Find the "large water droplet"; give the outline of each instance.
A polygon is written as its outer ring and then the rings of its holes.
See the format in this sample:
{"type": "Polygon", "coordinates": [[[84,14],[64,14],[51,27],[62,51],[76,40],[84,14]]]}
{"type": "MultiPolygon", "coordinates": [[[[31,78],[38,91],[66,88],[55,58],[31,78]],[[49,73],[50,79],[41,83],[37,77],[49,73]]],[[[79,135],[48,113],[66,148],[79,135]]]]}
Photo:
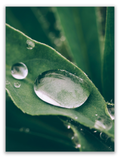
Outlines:
{"type": "Polygon", "coordinates": [[[110,119],[107,117],[103,116],[99,116],[95,122],[95,123],[94,127],[98,129],[103,129],[108,130],[112,127],[112,123],[111,119],[110,119]]]}
{"type": "Polygon", "coordinates": [[[14,85],[15,88],[20,88],[21,84],[19,82],[15,82],[14,85]]]}
{"type": "Polygon", "coordinates": [[[90,88],[86,82],[82,79],[64,70],[53,70],[51,71],[47,71],[38,76],[34,84],[34,90],[37,96],[44,101],[53,105],[66,108],[76,108],[80,106],[86,101],[90,94],[90,88]]]}
{"type": "Polygon", "coordinates": [[[11,73],[14,78],[17,79],[22,79],[26,78],[27,74],[28,74],[28,70],[26,65],[24,63],[20,62],[19,62],[15,64],[14,64],[11,69],[11,73]]]}
{"type": "Polygon", "coordinates": [[[35,47],[35,43],[33,41],[29,40],[26,41],[27,49],[31,49],[30,50],[34,48],[35,47]]]}
{"type": "Polygon", "coordinates": [[[114,106],[112,105],[107,105],[107,108],[109,115],[113,121],[115,119],[114,112],[114,106]]]}

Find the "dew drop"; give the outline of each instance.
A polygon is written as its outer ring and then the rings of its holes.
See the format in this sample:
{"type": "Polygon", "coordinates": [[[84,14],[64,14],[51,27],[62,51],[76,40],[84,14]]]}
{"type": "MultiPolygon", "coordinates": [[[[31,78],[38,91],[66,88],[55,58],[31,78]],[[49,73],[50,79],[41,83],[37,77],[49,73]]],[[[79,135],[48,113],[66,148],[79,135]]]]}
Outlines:
{"type": "Polygon", "coordinates": [[[75,119],[78,119],[78,117],[75,117],[75,119]]]}
{"type": "Polygon", "coordinates": [[[14,85],[15,88],[20,88],[21,84],[19,82],[15,82],[14,85]]]}
{"type": "Polygon", "coordinates": [[[95,129],[94,133],[98,132],[96,131],[95,129]]]}
{"type": "Polygon", "coordinates": [[[76,148],[80,148],[81,146],[82,145],[78,144],[74,147],[76,148]]]}
{"type": "Polygon", "coordinates": [[[34,90],[37,96],[44,101],[50,104],[61,107],[68,108],[76,108],[82,105],[86,101],[90,94],[90,86],[88,86],[87,82],[86,82],[73,74],[70,73],[64,70],[53,70],[51,71],[47,71],[38,76],[34,84],[34,90]]]}
{"type": "Polygon", "coordinates": [[[75,135],[71,138],[74,144],[75,144],[75,148],[80,148],[81,147],[81,143],[80,145],[79,140],[77,134],[73,134],[75,135]]]}
{"type": "Polygon", "coordinates": [[[110,119],[107,117],[103,116],[99,116],[95,122],[95,123],[94,127],[98,129],[103,129],[108,130],[112,127],[112,123],[111,119],[110,119]]]}
{"type": "Polygon", "coordinates": [[[71,128],[69,124],[67,127],[69,130],[71,128]]]}
{"type": "Polygon", "coordinates": [[[98,116],[98,114],[95,114],[95,116],[98,116]]]}
{"type": "Polygon", "coordinates": [[[29,40],[27,40],[26,43],[27,49],[31,49],[30,50],[34,48],[35,47],[35,43],[33,41],[29,40]]]}
{"type": "Polygon", "coordinates": [[[112,105],[107,105],[107,109],[110,117],[113,121],[115,119],[114,112],[114,106],[112,105]]]}
{"type": "Polygon", "coordinates": [[[106,134],[102,132],[100,132],[100,138],[105,141],[110,137],[106,134]]]}
{"type": "Polygon", "coordinates": [[[20,62],[15,64],[14,64],[11,69],[11,73],[14,78],[17,79],[22,79],[26,78],[27,74],[28,76],[28,71],[27,67],[24,63],[20,62]]]}

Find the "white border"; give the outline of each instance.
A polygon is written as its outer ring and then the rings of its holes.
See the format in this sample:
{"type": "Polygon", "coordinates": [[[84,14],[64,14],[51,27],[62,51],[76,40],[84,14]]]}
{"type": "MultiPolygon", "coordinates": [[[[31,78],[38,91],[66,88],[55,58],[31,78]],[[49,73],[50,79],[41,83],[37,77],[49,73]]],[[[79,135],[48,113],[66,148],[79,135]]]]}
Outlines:
{"type": "Polygon", "coordinates": [[[120,39],[119,41],[120,33],[120,19],[119,21],[120,13],[120,8],[119,1],[117,0],[100,0],[99,2],[91,0],[82,0],[84,1],[78,0],[70,1],[60,0],[59,2],[54,0],[42,0],[44,1],[38,0],[31,0],[27,1],[23,0],[18,1],[14,0],[2,0],[0,4],[0,32],[0,47],[1,51],[0,56],[0,77],[1,81],[0,86],[0,99],[1,103],[0,108],[0,124],[1,128],[0,133],[0,159],[7,159],[18,160],[22,158],[23,160],[29,158],[29,160],[38,159],[49,159],[51,158],[57,160],[55,159],[71,160],[76,159],[74,160],[81,159],[89,159],[96,160],[107,159],[111,160],[115,159],[119,159],[120,153],[120,123],[119,125],[120,119],[120,97],[119,93],[120,85],[120,56],[120,39]],[[115,96],[116,100],[115,104],[116,110],[116,121],[115,138],[116,136],[115,152],[113,153],[107,153],[99,152],[101,153],[96,152],[74,153],[70,152],[66,153],[56,152],[57,153],[43,152],[35,152],[19,153],[20,152],[13,153],[15,152],[7,153],[5,151],[5,108],[4,110],[5,104],[5,94],[4,96],[5,90],[4,92],[5,84],[5,55],[4,57],[5,49],[5,30],[4,26],[5,22],[5,6],[87,6],[115,6],[115,76],[115,96]]]}

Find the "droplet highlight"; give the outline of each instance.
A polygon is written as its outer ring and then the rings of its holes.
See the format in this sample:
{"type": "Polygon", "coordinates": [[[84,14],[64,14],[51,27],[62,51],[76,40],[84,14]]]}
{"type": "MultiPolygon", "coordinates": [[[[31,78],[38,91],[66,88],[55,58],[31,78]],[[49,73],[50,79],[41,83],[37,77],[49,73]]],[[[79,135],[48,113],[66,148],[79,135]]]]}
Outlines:
{"type": "Polygon", "coordinates": [[[89,96],[91,91],[90,87],[87,83],[87,82],[80,78],[72,74],[67,71],[57,69],[59,70],[53,70],[44,72],[40,75],[37,78],[34,84],[34,90],[37,96],[44,101],[50,104],[61,107],[68,108],[76,108],[82,105],[87,100],[89,96]]]}
{"type": "Polygon", "coordinates": [[[25,79],[28,74],[28,71],[27,67],[24,63],[20,62],[16,63],[12,66],[11,71],[12,76],[16,79],[25,79]]]}
{"type": "Polygon", "coordinates": [[[69,124],[67,127],[69,130],[71,128],[69,124]]]}
{"type": "Polygon", "coordinates": [[[80,148],[81,146],[81,144],[78,144],[74,147],[76,148],[80,148]]]}
{"type": "Polygon", "coordinates": [[[35,43],[33,41],[29,40],[27,40],[26,43],[27,49],[31,50],[32,49],[35,47],[35,43]]]}
{"type": "Polygon", "coordinates": [[[107,105],[107,107],[108,113],[111,119],[114,120],[115,119],[114,110],[114,105],[107,105]]]}
{"type": "Polygon", "coordinates": [[[112,125],[112,123],[111,119],[105,116],[99,116],[95,122],[95,123],[94,127],[98,129],[102,129],[107,130],[111,129],[112,125]]]}
{"type": "Polygon", "coordinates": [[[73,134],[75,135],[71,137],[71,139],[75,145],[75,148],[80,148],[81,147],[81,143],[80,145],[79,140],[77,134],[73,134]]]}
{"type": "Polygon", "coordinates": [[[14,85],[15,88],[20,88],[21,84],[19,82],[15,82],[14,85]]]}

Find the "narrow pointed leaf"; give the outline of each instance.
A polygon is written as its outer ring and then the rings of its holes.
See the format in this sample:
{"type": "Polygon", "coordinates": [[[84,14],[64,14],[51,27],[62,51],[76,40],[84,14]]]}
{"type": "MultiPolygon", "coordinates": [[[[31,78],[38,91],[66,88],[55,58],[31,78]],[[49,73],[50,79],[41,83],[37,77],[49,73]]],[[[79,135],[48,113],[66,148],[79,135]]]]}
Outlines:
{"type": "Polygon", "coordinates": [[[65,35],[70,49],[74,57],[76,63],[78,67],[80,67],[90,78],[98,88],[101,92],[101,56],[99,42],[97,26],[95,7],[57,7],[57,14],[61,24],[61,26],[65,35]]]}
{"type": "Polygon", "coordinates": [[[110,102],[111,98],[112,99],[114,103],[114,7],[107,7],[107,16],[106,21],[105,38],[105,47],[103,57],[102,75],[103,90],[103,94],[105,98],[105,100],[110,102]]]}
{"type": "MultiPolygon", "coordinates": [[[[105,108],[106,104],[103,97],[101,95],[90,79],[85,75],[83,71],[76,66],[65,58],[59,53],[55,50],[47,45],[33,40],[21,32],[8,25],[6,25],[6,89],[9,95],[17,107],[21,109],[24,112],[31,115],[60,115],[69,117],[73,119],[86,126],[94,128],[95,121],[96,119],[96,115],[94,114],[102,115],[106,116],[105,112],[105,108]],[[91,87],[91,91],[90,95],[85,103],[79,107],[75,109],[69,109],[53,106],[43,101],[38,98],[34,91],[34,83],[39,74],[44,73],[42,72],[50,70],[54,70],[56,69],[60,69],[65,70],[85,80],[87,84],[91,87]],[[18,62],[23,62],[28,68],[28,75],[25,79],[21,80],[18,80],[12,77],[11,72],[11,68],[13,64],[14,64],[18,62]],[[34,43],[35,47],[32,49],[27,49],[26,44],[27,39],[34,43]],[[13,84],[17,82],[21,84],[20,88],[16,88],[13,84]],[[78,119],[75,118],[77,115],[78,119]]],[[[107,134],[113,137],[114,135],[114,123],[113,126],[110,130],[104,130],[107,134]]]]}

